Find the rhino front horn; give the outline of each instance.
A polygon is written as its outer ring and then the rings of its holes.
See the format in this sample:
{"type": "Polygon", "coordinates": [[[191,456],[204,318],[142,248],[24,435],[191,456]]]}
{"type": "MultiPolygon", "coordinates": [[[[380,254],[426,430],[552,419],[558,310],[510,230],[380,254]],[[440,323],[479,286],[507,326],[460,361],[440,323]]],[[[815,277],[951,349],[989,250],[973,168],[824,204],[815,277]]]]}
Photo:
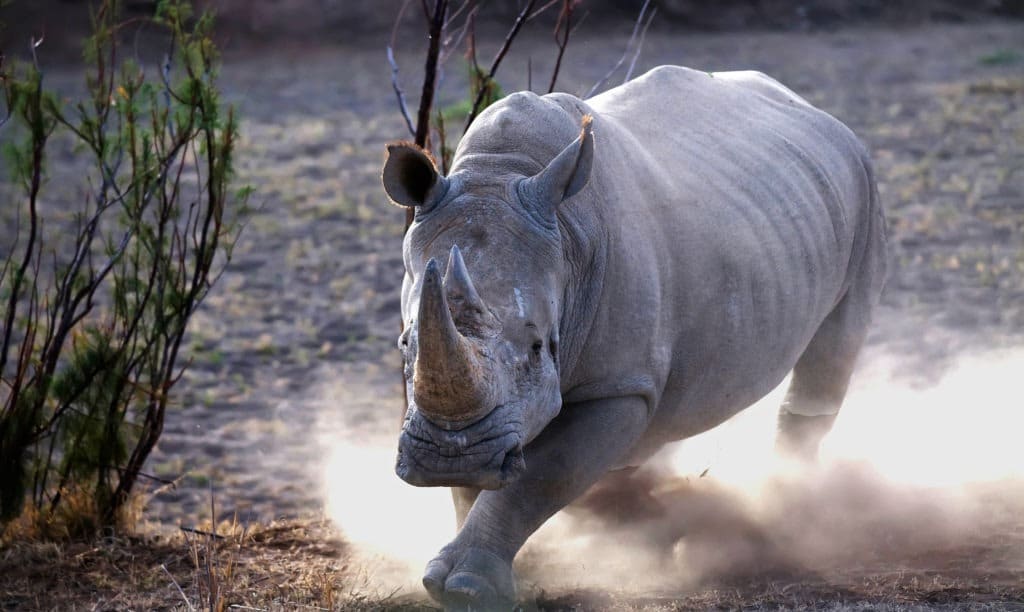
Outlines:
{"type": "Polygon", "coordinates": [[[452,429],[464,426],[488,413],[492,407],[489,401],[491,394],[488,373],[471,341],[460,334],[452,319],[436,261],[431,259],[424,270],[417,323],[418,346],[413,383],[413,394],[417,408],[426,417],[440,426],[452,429]]]}

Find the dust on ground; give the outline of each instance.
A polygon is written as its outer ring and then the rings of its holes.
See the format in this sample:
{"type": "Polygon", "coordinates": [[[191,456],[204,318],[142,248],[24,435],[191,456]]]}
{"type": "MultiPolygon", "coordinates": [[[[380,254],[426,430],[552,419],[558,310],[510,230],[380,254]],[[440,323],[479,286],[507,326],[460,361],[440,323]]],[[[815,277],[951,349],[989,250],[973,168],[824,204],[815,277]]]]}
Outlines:
{"type": "MultiPolygon", "coordinates": [[[[194,526],[208,519],[211,493],[216,498],[217,520],[263,523],[274,519],[317,520],[324,504],[321,467],[331,445],[339,439],[392,443],[401,408],[398,356],[401,210],[387,204],[378,183],[384,141],[408,137],[396,109],[382,45],[228,49],[222,74],[227,98],[239,104],[243,119],[238,165],[241,179],[255,185],[261,207],[249,223],[230,268],[195,319],[189,343],[198,352],[147,469],[179,483],[151,499],[145,518],[156,526],[194,526]]],[[[823,33],[731,33],[710,35],[651,30],[636,71],[668,62],[711,70],[759,68],[848,124],[872,149],[889,224],[892,272],[869,342],[869,354],[898,355],[897,374],[925,381],[938,378],[964,352],[1024,344],[1024,25],[1010,21],[900,28],[866,27],[823,33]]],[[[1004,609],[1024,600],[1020,569],[978,570],[976,560],[997,555],[1024,530],[1020,512],[996,512],[1004,538],[959,541],[954,548],[921,558],[893,558],[820,576],[728,570],[704,578],[685,592],[622,596],[613,589],[546,592],[540,579],[534,602],[551,609],[618,607],[664,609],[776,606],[833,609],[839,605],[954,607],[974,605],[1004,609]]],[[[575,32],[560,78],[560,90],[583,93],[620,59],[631,27],[625,21],[619,29],[575,32]]],[[[539,32],[517,43],[529,47],[535,83],[550,72],[553,41],[539,32]]],[[[511,55],[500,79],[507,92],[526,87],[526,55],[511,55]]],[[[419,55],[413,47],[398,50],[407,91],[415,91],[419,55]]],[[[454,102],[463,71],[454,57],[446,73],[445,103],[454,102]]],[[[169,582],[154,576],[146,588],[169,592],[168,607],[179,601],[169,582]]],[[[15,607],[55,607],[43,595],[15,607]]],[[[72,73],[54,67],[47,78],[68,82],[72,73]]],[[[273,556],[258,573],[285,561],[273,556]]],[[[345,575],[340,561],[330,571],[345,575]]]]}

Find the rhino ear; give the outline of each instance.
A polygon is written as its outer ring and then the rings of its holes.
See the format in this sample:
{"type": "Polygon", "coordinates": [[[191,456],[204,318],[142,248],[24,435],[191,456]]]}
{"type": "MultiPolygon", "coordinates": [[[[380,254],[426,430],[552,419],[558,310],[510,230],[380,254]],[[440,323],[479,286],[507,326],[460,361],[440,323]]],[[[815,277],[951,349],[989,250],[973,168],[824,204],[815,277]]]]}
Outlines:
{"type": "Polygon", "coordinates": [[[540,173],[526,180],[524,187],[539,202],[556,206],[566,199],[578,193],[588,182],[592,166],[594,147],[594,138],[592,132],[592,115],[584,115],[579,136],[556,156],[540,173]]]}
{"type": "Polygon", "coordinates": [[[391,200],[400,206],[413,207],[428,205],[434,203],[446,190],[447,180],[438,173],[435,163],[428,153],[415,144],[403,142],[388,143],[382,179],[385,190],[391,200]]]}

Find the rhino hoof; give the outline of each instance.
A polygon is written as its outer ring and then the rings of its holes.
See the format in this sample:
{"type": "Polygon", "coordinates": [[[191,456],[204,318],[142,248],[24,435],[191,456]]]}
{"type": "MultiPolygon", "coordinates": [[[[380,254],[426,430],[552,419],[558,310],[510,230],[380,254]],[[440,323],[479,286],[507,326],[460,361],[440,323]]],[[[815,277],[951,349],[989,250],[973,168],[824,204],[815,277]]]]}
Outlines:
{"type": "Polygon", "coordinates": [[[451,571],[451,565],[442,555],[428,563],[422,581],[423,585],[431,597],[436,601],[441,601],[444,593],[445,582],[447,577],[451,571]]]}
{"type": "Polygon", "coordinates": [[[424,586],[432,598],[441,603],[446,610],[511,610],[515,604],[515,586],[510,564],[489,551],[473,548],[462,551],[447,548],[427,565],[423,581],[424,586]]]}

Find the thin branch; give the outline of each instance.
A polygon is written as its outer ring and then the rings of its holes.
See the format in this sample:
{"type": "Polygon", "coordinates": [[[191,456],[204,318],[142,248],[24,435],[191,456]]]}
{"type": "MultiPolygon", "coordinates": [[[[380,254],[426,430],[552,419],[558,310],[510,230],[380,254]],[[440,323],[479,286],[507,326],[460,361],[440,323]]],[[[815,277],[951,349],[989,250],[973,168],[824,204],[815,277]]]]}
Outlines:
{"type": "Polygon", "coordinates": [[[215,539],[221,540],[226,539],[226,537],[212,532],[184,526],[180,526],[179,529],[183,532],[189,533],[193,533],[199,535],[206,536],[215,539]]]}
{"type": "Polygon", "coordinates": [[[463,0],[462,4],[453,12],[448,15],[443,28],[447,31],[450,24],[454,22],[462,12],[466,10],[467,7],[472,6],[471,12],[475,12],[478,8],[475,0],[463,0]]]}
{"type": "Polygon", "coordinates": [[[641,33],[640,39],[637,45],[631,62],[629,68],[626,73],[623,83],[628,82],[632,76],[637,60],[642,50],[646,34],[647,31],[657,13],[657,7],[651,13],[646,22],[641,33]]]}
{"type": "Polygon", "coordinates": [[[390,65],[392,73],[392,85],[399,103],[399,107],[411,136],[415,137],[415,128],[411,119],[403,90],[400,85],[399,76],[399,68],[395,59],[393,50],[396,44],[398,27],[411,0],[404,0],[398,12],[392,27],[391,37],[389,43],[386,48],[388,61],[390,65]]]}
{"type": "Polygon", "coordinates": [[[195,612],[195,608],[188,599],[181,587],[177,581],[167,568],[165,564],[161,564],[160,567],[167,575],[170,579],[172,583],[176,588],[187,607],[191,612],[195,612]]]}
{"type": "Polygon", "coordinates": [[[389,46],[393,48],[396,44],[398,27],[411,0],[404,0],[398,12],[392,27],[391,36],[389,42],[389,46]]]}
{"type": "MultiPolygon", "coordinates": [[[[171,108],[172,89],[171,84],[172,59],[175,53],[176,33],[172,33],[169,43],[169,47],[164,57],[160,72],[161,79],[164,85],[163,94],[166,112],[171,108]]],[[[176,138],[175,127],[175,122],[168,120],[167,125],[169,133],[172,139],[176,138]]]]}
{"type": "MultiPolygon", "coordinates": [[[[14,114],[13,99],[13,95],[10,91],[10,86],[7,82],[8,76],[3,70],[3,64],[5,57],[2,51],[0,51],[0,87],[3,91],[4,104],[6,107],[6,112],[0,122],[0,129],[6,124],[14,114]]],[[[11,253],[17,248],[17,243],[22,227],[22,217],[20,217],[20,206],[14,212],[14,239],[13,243],[10,247],[11,253]]],[[[13,258],[5,257],[3,262],[3,266],[0,270],[0,282],[1,284],[6,276],[13,258]]],[[[0,368],[0,377],[3,377],[3,370],[0,368]]]]}
{"type": "Polygon", "coordinates": [[[395,60],[392,47],[389,44],[386,48],[388,61],[391,67],[391,78],[392,86],[397,98],[400,110],[405,121],[411,136],[415,137],[416,131],[409,113],[404,94],[398,79],[399,69],[395,60]]]}
{"type": "MultiPolygon", "coordinates": [[[[506,36],[503,44],[496,55],[487,76],[485,83],[493,80],[502,60],[507,53],[513,41],[530,15],[536,0],[529,0],[526,5],[517,17],[512,27],[506,36]]],[[[488,88],[486,87],[481,87],[477,94],[464,127],[464,132],[467,130],[481,109],[480,108],[488,88]]]]}
{"type": "MultiPolygon", "coordinates": [[[[44,149],[48,135],[44,129],[41,105],[42,94],[42,74],[38,72],[33,96],[32,108],[27,109],[25,113],[39,113],[31,117],[32,145],[31,161],[32,167],[29,189],[29,201],[30,221],[29,236],[23,259],[13,279],[4,328],[2,346],[0,350],[0,372],[4,372],[13,331],[13,325],[16,314],[18,298],[24,277],[32,258],[38,236],[40,222],[37,207],[38,196],[41,184],[44,149]]],[[[37,45],[33,39],[33,57],[37,45]]]]}
{"type": "Polygon", "coordinates": [[[550,0],[546,4],[539,8],[527,17],[526,20],[529,21],[533,19],[542,14],[557,3],[563,0],[550,0]]]}
{"type": "Polygon", "coordinates": [[[575,0],[563,0],[563,6],[556,23],[554,35],[558,48],[558,52],[548,89],[548,93],[552,93],[555,87],[560,69],[571,31],[571,19],[575,4],[575,0]],[[559,37],[560,32],[563,34],[559,37]]]}
{"type": "Polygon", "coordinates": [[[574,33],[581,28],[584,23],[586,19],[592,13],[589,11],[585,11],[578,21],[574,24],[570,33],[574,33]]]}
{"type": "MultiPolygon", "coordinates": [[[[473,6],[464,19],[462,25],[458,28],[443,41],[439,63],[442,65],[446,64],[452,53],[460,46],[473,26],[470,25],[474,20],[479,8],[473,1],[473,6]]],[[[449,19],[445,26],[445,30],[447,33],[449,24],[453,22],[453,19],[449,19]]]]}
{"type": "Polygon", "coordinates": [[[605,74],[603,78],[593,85],[583,98],[585,99],[592,97],[598,90],[604,86],[611,77],[624,63],[627,56],[632,48],[640,30],[647,10],[650,4],[651,0],[645,0],[645,1],[635,22],[632,32],[625,49],[622,55],[613,67],[605,74]]]}
{"type": "Polygon", "coordinates": [[[482,72],[479,65],[478,58],[476,41],[475,18],[475,14],[471,14],[467,19],[466,55],[467,59],[471,66],[473,78],[478,77],[482,72]]]}
{"type": "MultiPolygon", "coordinates": [[[[97,206],[95,213],[79,233],[76,241],[75,254],[65,273],[60,280],[57,292],[57,300],[54,305],[54,314],[42,354],[43,360],[42,366],[44,375],[48,377],[54,372],[65,340],[79,320],[88,314],[91,309],[93,295],[100,285],[102,278],[97,279],[90,268],[89,282],[72,295],[74,283],[83,264],[91,253],[91,246],[96,235],[101,217],[117,200],[111,200],[107,194],[111,186],[105,179],[96,198],[97,206]],[[83,299],[87,299],[87,306],[82,312],[78,309],[83,299]],[[55,316],[58,311],[63,314],[58,326],[55,316]]],[[[115,251],[103,273],[104,277],[126,247],[132,230],[128,230],[119,250],[115,251]]]]}
{"type": "Polygon", "coordinates": [[[45,39],[45,32],[39,39],[35,39],[34,35],[30,37],[31,42],[30,47],[30,51],[31,53],[33,66],[38,70],[39,68],[39,64],[36,49],[44,43],[45,39]]]}
{"type": "MultiPolygon", "coordinates": [[[[175,485],[179,481],[176,479],[167,479],[143,472],[139,472],[137,476],[143,477],[152,481],[160,483],[166,485],[175,485]]],[[[122,468],[115,466],[111,466],[121,472],[122,468]]]]}
{"type": "Polygon", "coordinates": [[[211,524],[213,532],[209,534],[209,538],[207,544],[206,566],[208,582],[210,586],[210,590],[211,612],[214,610],[213,601],[220,601],[220,590],[219,585],[215,583],[214,577],[216,566],[216,560],[212,544],[217,539],[216,528],[217,523],[216,516],[215,497],[214,497],[212,480],[208,480],[208,486],[210,498],[211,524]]]}
{"type": "Polygon", "coordinates": [[[442,36],[448,4],[448,0],[436,0],[435,6],[431,21],[429,45],[425,64],[423,87],[417,117],[415,136],[414,142],[421,147],[426,147],[429,136],[430,116],[434,97],[438,63],[442,36]]]}
{"type": "Polygon", "coordinates": [[[450,156],[447,145],[447,133],[443,113],[439,110],[436,114],[436,130],[438,137],[438,150],[440,154],[441,168],[440,168],[442,175],[447,175],[450,163],[450,156]]]}

